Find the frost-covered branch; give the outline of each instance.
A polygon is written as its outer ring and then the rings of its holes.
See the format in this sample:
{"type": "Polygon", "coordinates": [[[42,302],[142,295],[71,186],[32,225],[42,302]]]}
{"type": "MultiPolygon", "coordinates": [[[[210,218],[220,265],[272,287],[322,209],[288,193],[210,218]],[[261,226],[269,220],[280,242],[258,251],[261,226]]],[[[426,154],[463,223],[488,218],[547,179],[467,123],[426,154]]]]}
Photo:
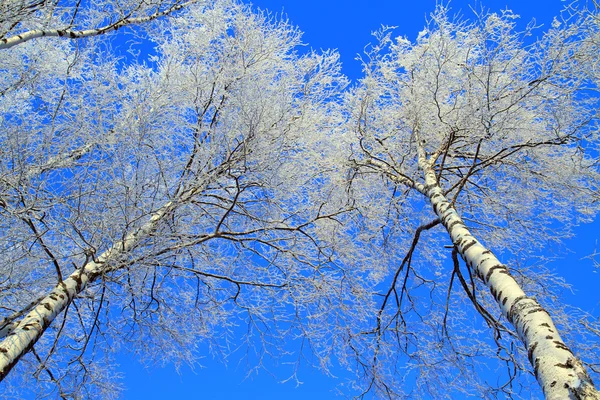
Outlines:
{"type": "MultiPolygon", "coordinates": [[[[26,42],[33,39],[44,37],[60,37],[72,39],[78,39],[93,36],[101,35],[127,26],[143,24],[171,14],[177,11],[188,7],[192,4],[197,2],[197,0],[182,2],[178,1],[165,9],[161,9],[159,4],[152,7],[156,10],[149,15],[141,17],[136,17],[132,16],[133,12],[116,19],[115,21],[97,28],[85,29],[74,29],[70,27],[60,28],[52,28],[34,29],[19,33],[16,33],[11,36],[0,39],[0,50],[9,48],[26,42]]],[[[78,4],[73,12],[73,19],[76,16],[80,6],[78,4]]],[[[140,7],[145,4],[140,3],[140,7]]],[[[30,5],[26,8],[32,8],[30,5]]]]}

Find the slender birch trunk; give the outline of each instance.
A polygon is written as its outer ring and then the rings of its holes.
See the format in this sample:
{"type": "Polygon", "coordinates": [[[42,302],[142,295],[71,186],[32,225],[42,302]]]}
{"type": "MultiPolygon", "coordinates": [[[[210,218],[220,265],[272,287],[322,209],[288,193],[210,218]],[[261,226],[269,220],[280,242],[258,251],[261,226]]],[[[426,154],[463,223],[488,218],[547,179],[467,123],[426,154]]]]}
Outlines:
{"type": "Polygon", "coordinates": [[[173,13],[184,8],[198,0],[193,0],[187,2],[176,4],[165,10],[161,11],[156,11],[152,14],[144,17],[135,17],[123,18],[115,22],[98,28],[79,30],[69,28],[47,29],[38,29],[25,32],[6,38],[0,39],[0,50],[10,48],[36,38],[45,37],[61,37],[73,39],[78,39],[92,36],[96,36],[104,34],[108,32],[115,31],[123,27],[133,25],[140,25],[173,13]]]}
{"type": "Polygon", "coordinates": [[[73,300],[76,295],[80,293],[87,287],[88,283],[92,282],[112,267],[110,263],[120,254],[130,251],[134,246],[153,232],[161,220],[173,211],[175,206],[174,202],[168,202],[155,212],[148,222],[130,234],[123,240],[115,244],[96,259],[90,260],[82,267],[74,272],[66,279],[58,283],[50,293],[45,297],[18,323],[11,324],[10,328],[3,330],[6,336],[0,343],[0,382],[4,379],[21,357],[31,349],[43,334],[45,330],[54,320],[73,300]]]}
{"type": "Polygon", "coordinates": [[[424,173],[425,183],[425,194],[429,199],[435,213],[440,219],[467,265],[487,286],[507,319],[515,328],[518,335],[528,351],[528,357],[534,371],[535,376],[542,388],[547,400],[572,399],[600,399],[600,393],[595,387],[583,364],[562,340],[548,312],[532,297],[528,297],[511,275],[506,265],[503,265],[491,251],[487,249],[472,235],[452,204],[448,200],[438,182],[436,174],[430,161],[426,159],[424,150],[419,148],[419,164],[424,173]]]}
{"type": "Polygon", "coordinates": [[[230,168],[230,163],[234,160],[230,154],[228,161],[223,163],[208,173],[204,180],[195,184],[192,188],[186,189],[181,186],[175,195],[173,200],[167,202],[152,214],[149,220],[135,231],[129,234],[121,241],[115,243],[97,258],[92,258],[82,267],[70,274],[68,278],[58,283],[50,293],[39,301],[27,315],[18,323],[12,322],[6,323],[0,330],[0,382],[4,379],[21,357],[29,351],[41,337],[45,330],[64,309],[73,301],[74,297],[85,289],[89,282],[93,282],[98,277],[119,268],[119,265],[110,265],[118,256],[130,251],[142,240],[149,237],[157,228],[161,221],[168,217],[176,208],[207,188],[211,182],[230,168]]]}

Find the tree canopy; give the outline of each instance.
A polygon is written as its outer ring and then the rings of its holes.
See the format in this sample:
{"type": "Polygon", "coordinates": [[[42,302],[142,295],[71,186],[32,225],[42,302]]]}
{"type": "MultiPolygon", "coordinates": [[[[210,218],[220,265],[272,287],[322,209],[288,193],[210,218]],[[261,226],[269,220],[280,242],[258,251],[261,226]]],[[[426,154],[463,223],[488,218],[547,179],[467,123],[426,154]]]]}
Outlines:
{"type": "Polygon", "coordinates": [[[289,22],[233,0],[205,2],[98,2],[94,4],[11,1],[0,6],[0,269],[0,375],[8,397],[26,391],[65,398],[118,396],[120,383],[111,362],[116,352],[130,350],[150,359],[193,363],[203,342],[217,355],[245,345],[257,366],[265,356],[300,361],[305,353],[318,369],[345,368],[354,376],[346,394],[401,398],[450,398],[460,396],[519,398],[542,390],[547,398],[600,398],[591,380],[598,371],[598,320],[560,300],[565,283],[540,263],[539,252],[566,239],[578,224],[591,221],[598,213],[600,194],[598,115],[598,16],[581,5],[570,5],[544,32],[532,25],[520,31],[511,12],[475,14],[472,19],[454,18],[450,9],[439,5],[416,40],[392,37],[393,29],[383,27],[362,58],[364,77],[352,85],[342,74],[337,52],[304,50],[300,31],[289,22]],[[114,50],[122,32],[154,48],[155,56],[122,58],[114,50]],[[485,366],[501,372],[493,382],[478,372],[485,366]]]}

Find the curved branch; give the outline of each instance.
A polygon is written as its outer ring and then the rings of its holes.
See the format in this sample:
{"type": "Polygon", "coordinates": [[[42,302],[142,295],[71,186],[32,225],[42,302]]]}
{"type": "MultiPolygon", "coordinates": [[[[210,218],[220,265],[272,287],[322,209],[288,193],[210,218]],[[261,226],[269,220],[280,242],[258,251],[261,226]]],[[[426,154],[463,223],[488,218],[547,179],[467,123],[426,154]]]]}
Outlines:
{"type": "Polygon", "coordinates": [[[0,49],[7,49],[26,42],[33,39],[43,37],[63,37],[73,39],[78,39],[93,36],[97,36],[111,31],[115,31],[125,26],[145,23],[167,15],[186,7],[198,0],[193,0],[183,3],[174,5],[163,11],[157,11],[151,15],[144,17],[138,17],[132,18],[128,17],[121,19],[117,22],[93,29],[81,30],[74,30],[69,28],[63,29],[40,29],[32,30],[6,38],[0,39],[0,49]]]}

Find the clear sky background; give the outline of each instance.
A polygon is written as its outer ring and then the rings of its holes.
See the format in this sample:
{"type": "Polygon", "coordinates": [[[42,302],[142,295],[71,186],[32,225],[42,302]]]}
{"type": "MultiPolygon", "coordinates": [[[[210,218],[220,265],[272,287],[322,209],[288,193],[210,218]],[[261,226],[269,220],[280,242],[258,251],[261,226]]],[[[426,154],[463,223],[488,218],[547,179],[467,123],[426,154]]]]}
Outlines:
{"type": "MultiPolygon", "coordinates": [[[[304,383],[299,385],[294,381],[282,382],[264,371],[246,378],[245,364],[239,365],[237,360],[233,359],[226,366],[208,356],[200,361],[204,368],[182,367],[178,373],[172,365],[162,368],[146,369],[132,357],[123,355],[119,360],[120,370],[125,376],[124,382],[127,388],[122,397],[128,399],[163,399],[190,398],[222,400],[232,398],[265,400],[284,399],[327,399],[335,397],[334,390],[341,380],[327,377],[311,368],[301,368],[298,378],[304,383]]],[[[360,77],[360,63],[354,59],[372,39],[371,32],[378,29],[382,24],[397,26],[396,35],[404,35],[413,41],[425,23],[425,18],[435,8],[436,0],[376,0],[364,1],[330,0],[256,0],[252,3],[257,7],[285,15],[304,32],[304,42],[316,49],[337,49],[341,54],[344,71],[352,80],[360,77]]],[[[553,264],[557,272],[576,288],[575,294],[564,297],[566,302],[581,307],[597,316],[600,311],[600,271],[593,267],[591,260],[581,259],[593,252],[600,237],[600,222],[581,227],[577,232],[577,240],[571,240],[565,245],[573,252],[553,264]]],[[[473,15],[470,7],[479,8],[483,6],[493,11],[509,8],[521,16],[520,23],[524,25],[534,18],[538,23],[547,26],[566,3],[560,0],[504,0],[482,1],[455,0],[450,2],[453,12],[469,17],[473,15]]],[[[272,366],[275,373],[290,366],[272,366]]]]}

